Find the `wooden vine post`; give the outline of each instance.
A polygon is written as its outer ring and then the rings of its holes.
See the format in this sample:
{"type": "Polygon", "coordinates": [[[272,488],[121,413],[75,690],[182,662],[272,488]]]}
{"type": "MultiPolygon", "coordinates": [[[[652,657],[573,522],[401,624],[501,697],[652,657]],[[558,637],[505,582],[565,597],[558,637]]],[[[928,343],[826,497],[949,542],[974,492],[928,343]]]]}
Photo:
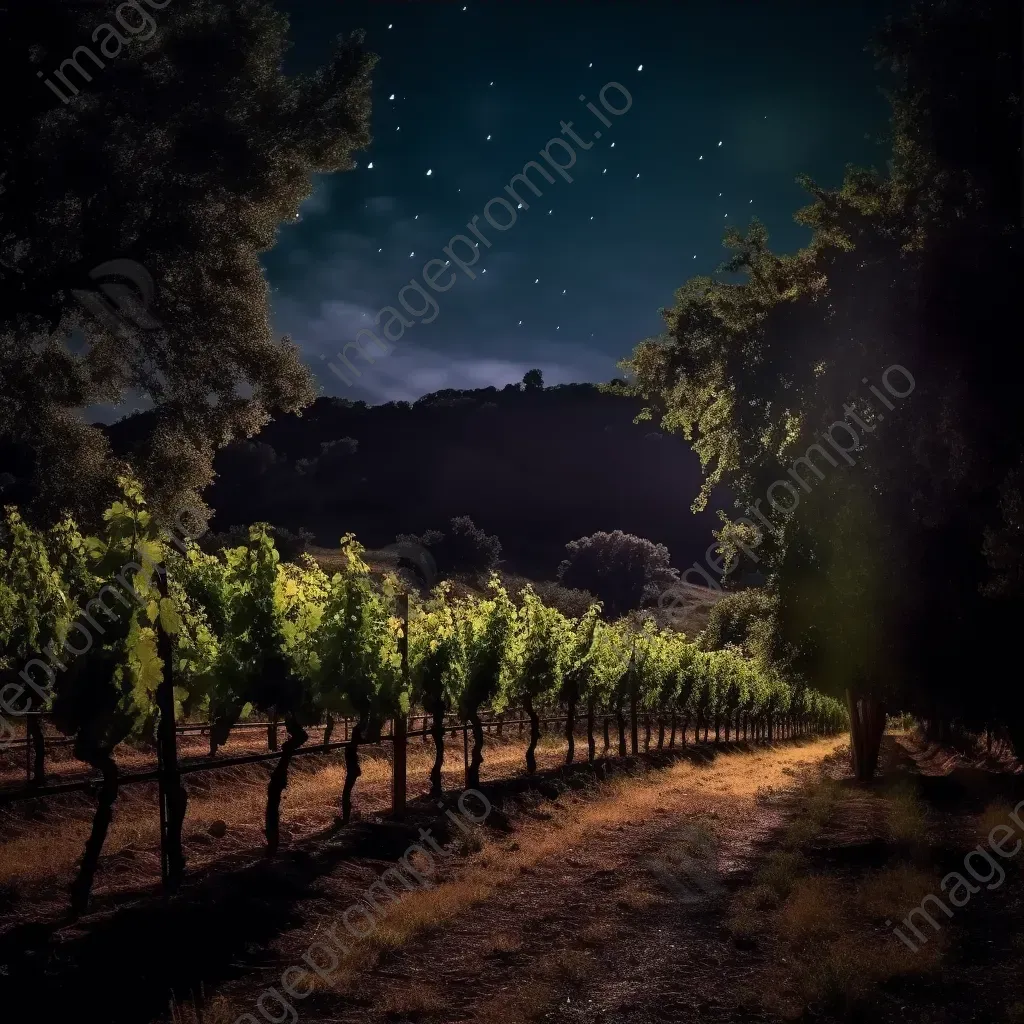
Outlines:
{"type": "MultiPolygon", "coordinates": [[[[393,720],[393,812],[396,817],[401,817],[406,810],[407,779],[407,716],[399,709],[393,720]]],[[[404,691],[408,692],[409,688],[408,638],[409,626],[409,598],[407,593],[402,593],[397,597],[398,613],[402,621],[402,636],[400,640],[401,667],[404,691]]]]}
{"type": "MultiPolygon", "coordinates": [[[[158,655],[163,664],[163,677],[157,689],[156,699],[159,715],[157,734],[158,774],[160,813],[161,874],[166,891],[175,892],[184,876],[185,860],[182,848],[182,832],[188,795],[181,783],[178,761],[174,700],[173,667],[173,643],[158,616],[157,629],[158,655]]],[[[166,568],[161,564],[156,575],[161,601],[168,600],[166,568]]]]}

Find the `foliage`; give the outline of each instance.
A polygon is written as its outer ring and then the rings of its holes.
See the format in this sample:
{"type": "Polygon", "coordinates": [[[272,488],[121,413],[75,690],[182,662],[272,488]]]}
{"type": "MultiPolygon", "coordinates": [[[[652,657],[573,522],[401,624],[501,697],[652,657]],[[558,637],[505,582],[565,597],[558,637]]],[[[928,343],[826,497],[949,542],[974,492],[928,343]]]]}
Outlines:
{"type": "Polygon", "coordinates": [[[493,572],[499,564],[501,553],[501,543],[496,536],[488,535],[474,524],[467,515],[451,518],[447,531],[428,530],[422,536],[400,535],[395,540],[425,546],[434,558],[440,572],[447,574],[468,574],[479,575],[493,572]]]}
{"type": "Polygon", "coordinates": [[[560,564],[557,577],[565,587],[582,589],[597,595],[610,616],[617,617],[654,599],[677,580],[677,572],[670,567],[670,556],[667,547],[616,529],[611,533],[599,532],[566,544],[569,557],[560,564]]]}
{"type": "MultiPolygon", "coordinates": [[[[760,222],[725,236],[733,257],[721,268],[729,276],[693,278],[681,287],[665,317],[665,334],[640,344],[626,364],[631,383],[619,390],[646,400],[662,427],[690,439],[704,466],[704,485],[694,507],[703,507],[716,485],[728,485],[740,512],[727,517],[719,537],[726,563],[738,555],[757,560],[777,605],[766,617],[754,612],[760,598],[724,599],[709,634],[711,647],[734,642],[837,696],[845,691],[937,717],[1024,723],[1024,700],[1003,685],[997,650],[1021,613],[1022,552],[1020,352],[1003,344],[1021,320],[1022,245],[1020,214],[1020,7],[1000,0],[915,3],[880,34],[875,50],[890,80],[892,158],[884,172],[850,167],[840,188],[830,190],[803,178],[811,202],[795,218],[811,230],[811,242],[793,255],[774,254],[760,222]],[[779,496],[777,512],[761,507],[779,479],[799,498],[779,496]],[[825,459],[829,430],[851,456],[825,459]],[[936,645],[933,631],[939,622],[955,623],[936,645]],[[802,469],[803,485],[794,474],[799,458],[815,461],[802,469]]],[[[774,697],[759,694],[753,699],[771,707],[774,697]]]]}
{"type": "Polygon", "coordinates": [[[95,68],[84,47],[105,12],[113,23],[114,0],[85,4],[35,0],[5,22],[0,48],[16,79],[31,82],[0,138],[0,214],[4,235],[0,263],[5,299],[0,321],[0,437],[21,443],[35,454],[31,519],[52,522],[67,508],[91,529],[116,488],[118,469],[103,428],[85,422],[78,410],[98,404],[118,409],[136,393],[156,409],[151,432],[128,456],[155,509],[169,518],[185,507],[204,513],[199,493],[212,479],[212,458],[218,446],[258,431],[274,410],[299,410],[316,396],[296,345],[273,335],[260,255],[273,247],[281,224],[294,223],[313,186],[313,175],[350,169],[353,153],[369,144],[371,58],[359,34],[339,39],[326,66],[290,77],[283,72],[289,22],[268,0],[227,3],[177,0],[154,14],[159,30],[134,39],[127,51],[95,68]],[[101,299],[101,284],[133,296],[139,287],[91,279],[90,272],[112,260],[131,260],[151,276],[155,294],[136,296],[130,315],[97,317],[74,297],[77,290],[101,299]],[[63,63],[69,87],[54,80],[66,103],[38,80],[63,63]],[[74,50],[78,72],[65,60],[74,50]]]}

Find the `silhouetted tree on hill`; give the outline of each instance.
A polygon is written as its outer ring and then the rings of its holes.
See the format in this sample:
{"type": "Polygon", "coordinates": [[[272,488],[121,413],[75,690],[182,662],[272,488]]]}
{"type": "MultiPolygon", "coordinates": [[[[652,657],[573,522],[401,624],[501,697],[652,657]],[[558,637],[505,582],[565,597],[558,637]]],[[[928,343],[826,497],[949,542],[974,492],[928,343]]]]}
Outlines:
{"type": "Polygon", "coordinates": [[[678,579],[678,572],[670,567],[670,555],[666,546],[617,530],[610,533],[601,532],[570,542],[566,546],[569,556],[559,565],[558,578],[564,587],[592,592],[602,601],[606,614],[616,618],[655,598],[678,579]]]}
{"type": "Polygon", "coordinates": [[[428,548],[436,563],[440,573],[447,575],[462,573],[483,574],[495,569],[499,563],[501,554],[501,543],[496,536],[488,535],[474,524],[467,515],[451,518],[447,531],[428,530],[421,536],[399,534],[396,541],[418,544],[428,548]]]}

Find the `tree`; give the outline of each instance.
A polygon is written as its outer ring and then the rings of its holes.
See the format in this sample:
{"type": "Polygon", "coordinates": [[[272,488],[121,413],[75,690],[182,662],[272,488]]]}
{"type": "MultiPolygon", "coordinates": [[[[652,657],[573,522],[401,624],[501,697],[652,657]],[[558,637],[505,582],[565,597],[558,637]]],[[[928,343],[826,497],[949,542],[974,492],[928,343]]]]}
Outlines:
{"type": "Polygon", "coordinates": [[[120,473],[103,430],[80,419],[79,409],[145,398],[156,410],[151,433],[129,456],[155,513],[164,518],[187,508],[205,516],[199,493],[212,479],[212,457],[219,446],[257,431],[275,410],[298,410],[314,398],[314,386],[294,344],[272,336],[266,283],[259,260],[311,192],[312,175],[351,168],[353,152],[368,145],[372,57],[364,52],[361,34],[339,39],[330,63],[314,72],[290,77],[281,73],[289,22],[266,0],[223,2],[176,0],[128,40],[113,34],[87,52],[83,46],[103,20],[116,25],[114,0],[92,3],[41,0],[20,6],[1,33],[5,62],[26,88],[0,139],[0,266],[5,298],[0,320],[0,437],[26,446],[36,460],[31,514],[52,522],[65,509],[77,512],[82,525],[96,524],[120,473]]]}
{"type": "Polygon", "coordinates": [[[558,579],[564,586],[588,591],[596,595],[610,616],[618,617],[655,598],[677,580],[677,572],[669,566],[670,556],[666,546],[617,530],[611,533],[599,532],[568,543],[566,547],[569,555],[558,567],[558,579]]]}
{"type": "Polygon", "coordinates": [[[543,387],[543,376],[541,370],[537,369],[530,369],[524,376],[522,382],[524,389],[529,390],[539,389],[543,387]]]}
{"type": "MultiPolygon", "coordinates": [[[[700,276],[685,283],[665,316],[666,334],[639,345],[626,365],[632,379],[625,391],[648,399],[664,427],[689,437],[705,468],[705,485],[694,506],[702,508],[715,485],[728,485],[743,515],[729,516],[718,536],[725,565],[740,555],[758,560],[778,601],[776,641],[796,674],[849,701],[856,775],[867,780],[874,772],[887,702],[942,720],[978,721],[978,700],[962,684],[969,677],[999,680],[994,651],[1023,608],[1001,583],[1015,577],[1021,548],[1008,540],[1021,527],[1016,485],[1024,426],[1016,383],[1024,369],[1019,351],[1001,342],[1021,319],[1022,240],[1020,218],[1020,9],[1005,1],[918,3],[882,31],[875,50],[891,74],[892,159],[886,173],[849,167],[841,188],[829,190],[802,178],[812,202],[795,219],[812,230],[811,243],[794,255],[773,254],[762,224],[726,234],[734,255],[724,266],[728,280],[700,276]],[[935,625],[949,620],[958,625],[935,644],[935,625]],[[1005,594],[1001,604],[986,598],[988,584],[1005,594]],[[760,507],[767,496],[774,512],[768,518],[760,507]]],[[[1008,723],[1024,723],[1024,701],[1007,691],[998,702],[1008,723]]],[[[770,733],[776,713],[769,698],[764,715],[770,733]]]]}
{"type": "Polygon", "coordinates": [[[493,572],[500,562],[501,542],[496,536],[488,535],[467,516],[460,516],[451,518],[447,531],[428,530],[422,536],[400,535],[395,539],[400,543],[409,543],[428,548],[440,571],[449,574],[468,574],[481,575],[493,572]]]}

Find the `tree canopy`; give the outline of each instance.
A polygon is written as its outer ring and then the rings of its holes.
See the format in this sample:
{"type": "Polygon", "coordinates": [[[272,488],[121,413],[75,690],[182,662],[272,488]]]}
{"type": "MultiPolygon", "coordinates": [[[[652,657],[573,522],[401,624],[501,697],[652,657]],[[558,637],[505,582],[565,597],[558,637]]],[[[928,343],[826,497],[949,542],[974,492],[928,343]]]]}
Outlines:
{"type": "Polygon", "coordinates": [[[353,152],[368,145],[372,56],[364,51],[361,33],[339,38],[330,63],[308,74],[283,75],[289,22],[266,0],[176,0],[172,5],[151,3],[153,27],[129,13],[119,22],[114,0],[93,3],[35,0],[7,19],[1,44],[12,79],[23,83],[0,138],[0,264],[5,300],[0,315],[0,438],[25,451],[35,473],[28,487],[32,515],[51,519],[67,508],[92,524],[116,488],[117,467],[103,431],[82,421],[80,410],[142,398],[156,408],[156,427],[129,457],[155,511],[165,515],[189,508],[206,515],[199,494],[211,479],[216,448],[257,431],[275,410],[298,410],[315,397],[311,378],[289,338],[274,338],[269,318],[268,289],[259,260],[312,191],[312,174],[351,169],[353,152]],[[96,303],[111,298],[130,316],[96,316],[96,303]]]}
{"type": "Polygon", "coordinates": [[[1007,342],[1021,324],[1020,6],[997,0],[916,3],[906,17],[888,22],[874,49],[889,78],[891,159],[885,171],[848,167],[842,186],[831,190],[802,178],[812,201],[795,218],[811,230],[811,242],[794,254],[773,253],[761,223],[727,234],[729,278],[698,277],[686,282],[665,314],[666,334],[640,344],[626,364],[629,391],[648,399],[662,426],[690,437],[705,467],[705,485],[694,505],[702,508],[715,484],[726,484],[737,497],[737,512],[722,513],[723,568],[737,557],[758,561],[780,603],[774,619],[794,667],[838,692],[873,693],[929,713],[968,717],[988,714],[962,684],[990,655],[1006,626],[1020,610],[1022,438],[1019,346],[1007,342]],[[933,634],[937,622],[949,623],[940,643],[933,634]]]}

